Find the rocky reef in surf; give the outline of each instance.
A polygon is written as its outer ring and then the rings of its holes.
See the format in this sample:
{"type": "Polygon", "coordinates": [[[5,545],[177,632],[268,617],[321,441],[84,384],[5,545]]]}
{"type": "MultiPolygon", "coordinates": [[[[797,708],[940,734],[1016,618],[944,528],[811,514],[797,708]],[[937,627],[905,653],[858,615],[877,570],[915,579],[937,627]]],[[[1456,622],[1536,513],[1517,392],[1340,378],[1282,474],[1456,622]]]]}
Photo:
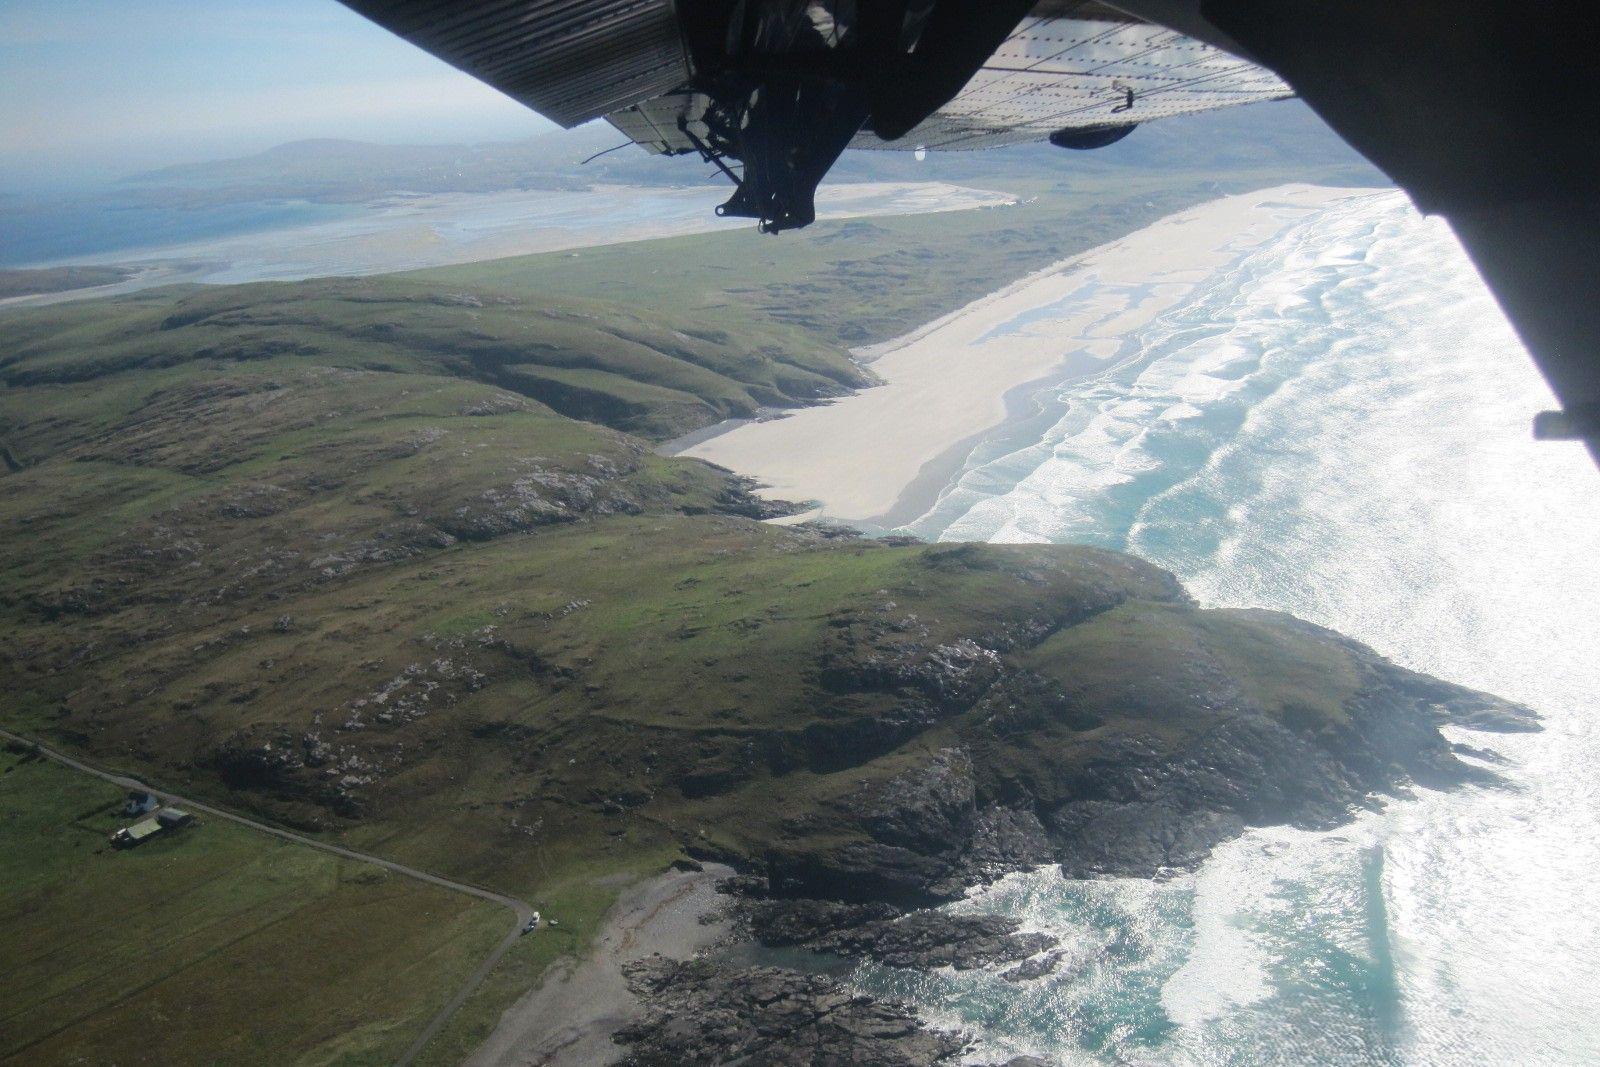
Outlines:
{"type": "MultiPolygon", "coordinates": [[[[933,1067],[960,1062],[971,1042],[963,1036],[925,1026],[907,1005],[854,994],[835,978],[772,967],[721,968],[705,960],[678,962],[654,955],[629,967],[629,988],[649,1006],[643,1018],[619,1031],[614,1039],[626,1049],[625,1067],[675,1067],[695,1063],[746,1063],[785,1067],[812,1067],[823,1064],[857,1064],[875,1067],[933,1067]]],[[[1041,1061],[1018,1057],[999,1067],[1042,1067],[1041,1061]]]]}

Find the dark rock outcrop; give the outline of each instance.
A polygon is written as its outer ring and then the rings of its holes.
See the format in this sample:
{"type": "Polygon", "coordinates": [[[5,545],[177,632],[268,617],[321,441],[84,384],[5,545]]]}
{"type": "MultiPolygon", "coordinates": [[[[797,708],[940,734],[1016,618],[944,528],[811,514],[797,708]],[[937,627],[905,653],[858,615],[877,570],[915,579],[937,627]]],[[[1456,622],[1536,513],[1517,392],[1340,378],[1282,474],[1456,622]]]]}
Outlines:
{"type": "MultiPolygon", "coordinates": [[[[1169,712],[1142,708],[1114,730],[1075,709],[1073,697],[1052,690],[1049,680],[968,655],[944,672],[900,655],[872,654],[854,659],[855,671],[834,676],[842,684],[914,691],[904,703],[925,707],[936,721],[959,714],[961,744],[932,751],[918,764],[797,820],[796,833],[763,856],[772,895],[920,906],[958,898],[966,888],[1011,872],[1058,862],[1069,876],[1149,876],[1196,867],[1214,847],[1253,826],[1286,823],[1315,829],[1336,826],[1377,795],[1416,785],[1440,788],[1493,778],[1492,772],[1461,760],[1438,726],[1450,722],[1482,730],[1537,730],[1534,714],[1513,704],[1398,667],[1357,644],[1313,625],[1277,615],[1270,624],[1313,650],[1335,649],[1349,666],[1348,697],[1339,706],[1267,708],[1217,664],[1199,662],[1170,667],[1179,683],[1147,687],[1161,694],[1177,689],[1184,703],[1169,712]],[[971,696],[972,671],[981,671],[982,697],[971,696]],[[947,710],[971,702],[964,714],[947,710]]],[[[1240,625],[1262,626],[1262,618],[1248,615],[1240,625]]],[[[1148,691],[1131,690],[1134,699],[1151,699],[1148,691]]]]}
{"type": "Polygon", "coordinates": [[[818,1067],[835,1064],[869,1064],[875,1067],[929,1067],[956,1062],[969,1043],[962,1037],[926,1028],[907,1006],[852,994],[832,978],[771,967],[725,968],[701,959],[681,963],[654,955],[627,967],[629,986],[647,1006],[643,1019],[620,1030],[613,1038],[628,1050],[624,1063],[632,1067],[681,1067],[686,1064],[744,1063],[786,1067],[818,1067]]]}
{"type": "Polygon", "coordinates": [[[839,930],[808,942],[808,948],[849,957],[865,957],[890,966],[909,968],[930,968],[948,966],[961,970],[1017,962],[1054,948],[1058,939],[1043,933],[1019,933],[1017,920],[997,915],[952,915],[939,911],[915,911],[897,920],[881,920],[839,930]]]}
{"type": "Polygon", "coordinates": [[[1002,973],[1000,977],[1005,981],[1016,983],[1037,979],[1056,972],[1066,954],[1061,948],[1026,959],[1017,965],[1002,973]]]}
{"type": "MultiPolygon", "coordinates": [[[[851,904],[828,900],[806,899],[781,899],[756,901],[747,909],[750,930],[761,943],[773,947],[809,945],[838,933],[872,923],[892,920],[902,914],[901,910],[887,903],[851,904]]],[[[727,885],[728,890],[747,893],[756,888],[743,883],[727,885]]]]}
{"type": "Polygon", "coordinates": [[[970,839],[976,811],[976,785],[970,756],[962,749],[944,749],[920,766],[895,778],[865,806],[863,820],[870,835],[881,843],[925,853],[938,853],[954,841],[970,839]]]}
{"type": "Polygon", "coordinates": [[[953,915],[940,911],[924,910],[902,915],[897,908],[884,903],[856,905],[828,901],[779,899],[756,902],[748,909],[751,934],[770,947],[795,946],[849,958],[867,958],[893,967],[928,968],[948,966],[963,970],[1027,960],[1056,947],[1057,939],[1041,933],[1020,933],[1017,920],[995,915],[953,915]]]}

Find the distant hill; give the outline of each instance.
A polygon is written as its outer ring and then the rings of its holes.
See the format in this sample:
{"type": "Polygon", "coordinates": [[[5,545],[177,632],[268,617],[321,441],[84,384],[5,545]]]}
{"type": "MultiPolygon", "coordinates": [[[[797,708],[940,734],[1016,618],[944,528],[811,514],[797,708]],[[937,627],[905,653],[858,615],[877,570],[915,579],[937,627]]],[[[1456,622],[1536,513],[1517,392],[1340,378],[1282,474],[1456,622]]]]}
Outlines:
{"type": "Polygon", "coordinates": [[[658,159],[640,150],[628,166],[619,166],[619,152],[580,169],[581,160],[618,142],[614,131],[592,127],[519,141],[465,145],[391,145],[327,139],[290,142],[250,156],[177,166],[133,175],[119,183],[118,194],[139,199],[175,199],[210,202],[289,198],[331,203],[359,202],[397,193],[491,192],[512,189],[581,189],[597,183],[624,181],[634,184],[691,184],[700,179],[698,167],[673,167],[674,160],[658,159]]]}
{"type": "MultiPolygon", "coordinates": [[[[727,179],[699,160],[658,156],[628,144],[604,122],[519,141],[468,145],[391,145],[328,139],[291,142],[250,156],[163,168],[134,175],[98,191],[57,198],[0,194],[0,267],[51,264],[127,249],[210,239],[341,217],[397,196],[490,193],[514,190],[580,190],[599,185],[662,187],[727,186],[727,179]]],[[[1358,185],[1388,184],[1298,101],[1250,106],[1155,123],[1102,151],[1074,152],[1037,144],[990,151],[933,153],[919,163],[909,151],[856,151],[845,154],[829,178],[831,182],[938,181],[1015,191],[1081,192],[1085,185],[1103,188],[1130,180],[1225,180],[1242,172],[1271,173],[1275,179],[1358,185]]]]}
{"type": "Polygon", "coordinates": [[[638,148],[615,152],[582,166],[583,160],[619,143],[621,137],[608,126],[593,125],[572,131],[560,131],[520,141],[449,145],[394,145],[325,139],[290,142],[250,156],[170,167],[132,175],[118,184],[117,195],[144,201],[209,203],[274,199],[302,199],[326,203],[354,203],[399,193],[476,193],[520,189],[584,189],[596,184],[689,185],[701,181],[704,167],[652,155],[638,148]]]}
{"type": "MultiPolygon", "coordinates": [[[[288,143],[251,156],[161,169],[132,176],[121,184],[121,193],[143,199],[209,202],[290,198],[332,203],[357,202],[395,193],[489,192],[510,189],[578,189],[597,184],[687,185],[724,180],[708,166],[693,159],[660,157],[631,146],[582,162],[624,142],[617,132],[601,122],[520,141],[470,145],[387,145],[341,140],[311,140],[288,143]]],[[[989,151],[932,153],[919,163],[909,151],[849,151],[830,174],[830,182],[932,180],[985,184],[1021,180],[1037,181],[1121,171],[1205,171],[1264,165],[1343,169],[1349,183],[1380,184],[1384,179],[1298,101],[1220,111],[1150,124],[1108,149],[1075,153],[1039,143],[989,151]]]]}

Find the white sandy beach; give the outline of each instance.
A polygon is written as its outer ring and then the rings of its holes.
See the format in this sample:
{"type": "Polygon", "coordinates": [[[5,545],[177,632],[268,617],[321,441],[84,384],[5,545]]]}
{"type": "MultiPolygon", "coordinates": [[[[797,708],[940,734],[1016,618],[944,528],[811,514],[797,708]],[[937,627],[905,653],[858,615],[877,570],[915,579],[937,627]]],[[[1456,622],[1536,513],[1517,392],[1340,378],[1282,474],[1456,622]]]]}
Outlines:
{"type": "Polygon", "coordinates": [[[805,518],[823,517],[889,528],[910,522],[927,510],[977,439],[1006,420],[1009,406],[1031,385],[1096,373],[1117,362],[1122,336],[1175,305],[1212,274],[1332,200],[1372,192],[1292,184],[1220,199],[1166,218],[1146,228],[1035,273],[899,339],[855,352],[884,382],[825,406],[808,408],[771,421],[743,423],[689,446],[681,454],[702,458],[757,479],[769,498],[816,502],[805,518]]]}

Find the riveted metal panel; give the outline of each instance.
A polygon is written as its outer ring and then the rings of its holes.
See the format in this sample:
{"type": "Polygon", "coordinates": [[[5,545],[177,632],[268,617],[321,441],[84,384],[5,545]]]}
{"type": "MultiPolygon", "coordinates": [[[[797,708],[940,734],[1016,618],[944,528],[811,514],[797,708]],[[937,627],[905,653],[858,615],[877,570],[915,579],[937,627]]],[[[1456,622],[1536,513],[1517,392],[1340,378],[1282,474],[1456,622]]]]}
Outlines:
{"type": "Polygon", "coordinates": [[[904,137],[890,144],[864,132],[853,145],[859,148],[971,149],[1042,140],[1056,130],[1122,125],[1291,96],[1293,92],[1271,72],[1204,43],[1156,25],[1124,19],[1105,19],[1097,17],[1029,17],[1001,46],[953,100],[904,137]]]}
{"type": "Polygon", "coordinates": [[[675,89],[689,77],[689,66],[672,0],[485,0],[476,4],[451,0],[344,0],[348,7],[567,128],[675,89]]]}
{"type": "MultiPolygon", "coordinates": [[[[1123,125],[1291,96],[1291,90],[1272,72],[1190,37],[1113,12],[1096,3],[1049,0],[1019,26],[954,98],[902,138],[889,143],[864,130],[851,142],[854,148],[955,150],[978,149],[1045,140],[1054,131],[1123,125]]],[[[708,102],[701,94],[675,94],[642,102],[606,116],[624,135],[655,152],[675,152],[692,150],[692,141],[677,128],[680,120],[703,139],[708,134],[700,120],[708,102]]]]}

